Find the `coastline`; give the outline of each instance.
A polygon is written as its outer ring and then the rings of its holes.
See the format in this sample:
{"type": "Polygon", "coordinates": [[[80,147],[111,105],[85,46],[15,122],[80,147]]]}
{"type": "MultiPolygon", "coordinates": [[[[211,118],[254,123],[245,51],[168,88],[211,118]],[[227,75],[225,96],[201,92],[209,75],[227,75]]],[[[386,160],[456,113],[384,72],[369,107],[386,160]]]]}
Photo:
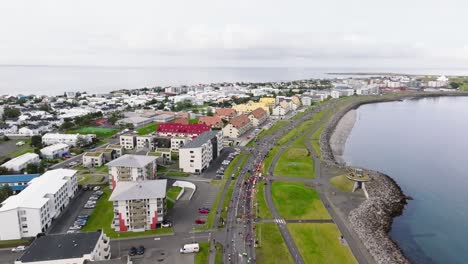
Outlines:
{"type": "MultiPolygon", "coordinates": [[[[399,185],[389,176],[376,171],[369,171],[372,181],[366,184],[366,189],[370,197],[349,213],[348,218],[349,223],[374,259],[378,264],[391,263],[410,263],[399,247],[390,237],[388,233],[390,230],[394,218],[402,214],[408,198],[403,192],[399,185]]],[[[380,98],[364,99],[350,104],[335,114],[325,128],[320,138],[320,146],[322,153],[322,159],[327,164],[344,168],[348,168],[345,164],[341,156],[343,153],[346,141],[350,134],[355,121],[356,109],[362,105],[367,104],[384,102],[399,101],[406,99],[411,100],[428,97],[453,96],[468,96],[467,92],[437,92],[439,93],[411,94],[397,96],[390,98],[380,98]]]]}

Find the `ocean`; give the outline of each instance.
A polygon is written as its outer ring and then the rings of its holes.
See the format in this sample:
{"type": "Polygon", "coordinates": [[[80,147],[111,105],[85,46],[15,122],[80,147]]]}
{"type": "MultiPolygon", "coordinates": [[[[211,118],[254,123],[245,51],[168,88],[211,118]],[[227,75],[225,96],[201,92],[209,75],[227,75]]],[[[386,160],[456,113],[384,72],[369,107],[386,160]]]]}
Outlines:
{"type": "Polygon", "coordinates": [[[390,68],[386,69],[347,68],[288,68],[274,67],[266,68],[213,67],[196,68],[184,67],[91,67],[85,66],[81,67],[71,66],[0,66],[0,95],[34,94],[45,95],[58,95],[68,91],[76,91],[92,93],[104,93],[121,89],[132,89],[157,86],[205,84],[216,82],[254,82],[287,81],[312,78],[328,78],[337,77],[326,73],[333,72],[392,72],[422,74],[468,74],[468,69],[418,69],[390,68]]]}
{"type": "Polygon", "coordinates": [[[466,243],[468,235],[467,225],[468,221],[468,141],[466,137],[468,130],[468,97],[441,97],[396,102],[372,104],[361,106],[357,111],[357,120],[346,143],[344,157],[347,164],[378,170],[392,176],[401,187],[404,193],[414,198],[407,205],[402,216],[396,218],[392,226],[391,236],[413,263],[439,263],[447,264],[468,262],[468,253],[466,243]]]}

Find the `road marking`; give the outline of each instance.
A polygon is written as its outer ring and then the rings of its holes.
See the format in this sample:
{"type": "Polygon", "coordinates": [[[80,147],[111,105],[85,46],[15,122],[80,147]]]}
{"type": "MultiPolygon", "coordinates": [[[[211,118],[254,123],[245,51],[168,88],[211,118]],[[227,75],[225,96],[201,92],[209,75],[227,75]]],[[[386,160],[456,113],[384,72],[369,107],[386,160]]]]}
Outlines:
{"type": "Polygon", "coordinates": [[[275,219],[274,222],[276,222],[278,224],[286,224],[286,221],[283,219],[275,219]]]}
{"type": "Polygon", "coordinates": [[[154,240],[158,241],[162,238],[159,237],[155,237],[154,240]]]}

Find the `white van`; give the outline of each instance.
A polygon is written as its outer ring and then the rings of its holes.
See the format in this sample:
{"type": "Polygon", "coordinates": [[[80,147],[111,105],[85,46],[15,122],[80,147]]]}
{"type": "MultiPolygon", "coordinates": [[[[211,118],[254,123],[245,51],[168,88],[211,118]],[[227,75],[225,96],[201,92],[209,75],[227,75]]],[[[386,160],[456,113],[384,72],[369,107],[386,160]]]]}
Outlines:
{"type": "Polygon", "coordinates": [[[195,243],[191,244],[186,244],[180,249],[180,253],[192,253],[199,252],[199,245],[198,243],[195,243]]]}

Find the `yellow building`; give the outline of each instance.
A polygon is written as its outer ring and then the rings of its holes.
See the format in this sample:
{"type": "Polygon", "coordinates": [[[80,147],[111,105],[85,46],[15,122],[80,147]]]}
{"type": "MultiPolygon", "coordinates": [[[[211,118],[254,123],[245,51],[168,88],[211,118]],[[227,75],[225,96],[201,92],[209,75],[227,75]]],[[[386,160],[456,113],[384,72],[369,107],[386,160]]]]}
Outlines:
{"type": "Polygon", "coordinates": [[[261,99],[260,97],[259,103],[261,103],[271,108],[272,107],[275,105],[275,98],[271,97],[262,97],[261,99]]]}
{"type": "Polygon", "coordinates": [[[241,104],[233,106],[231,107],[234,109],[239,113],[249,113],[258,108],[262,108],[266,111],[269,112],[269,106],[264,104],[265,103],[257,102],[249,101],[249,102],[245,104],[241,104]]]}

